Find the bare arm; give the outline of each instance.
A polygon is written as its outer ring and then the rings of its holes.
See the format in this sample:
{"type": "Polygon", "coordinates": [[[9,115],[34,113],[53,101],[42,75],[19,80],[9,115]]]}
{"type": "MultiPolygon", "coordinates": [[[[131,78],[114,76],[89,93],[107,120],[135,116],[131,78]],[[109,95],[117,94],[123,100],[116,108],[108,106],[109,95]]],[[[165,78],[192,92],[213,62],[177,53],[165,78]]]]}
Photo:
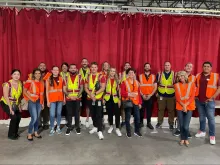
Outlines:
{"type": "Polygon", "coordinates": [[[9,106],[10,110],[10,112],[12,108],[10,102],[8,95],[9,95],[9,87],[6,85],[4,85],[3,90],[3,95],[5,99],[8,106],[9,106]]]}
{"type": "Polygon", "coordinates": [[[80,85],[80,89],[79,93],[77,97],[78,97],[82,94],[83,90],[83,85],[80,85]]]}
{"type": "Polygon", "coordinates": [[[101,83],[101,88],[97,91],[95,92],[96,94],[97,95],[102,92],[104,92],[106,84],[105,83],[101,83]]]}
{"type": "Polygon", "coordinates": [[[50,104],[49,99],[49,95],[48,90],[49,86],[49,82],[50,81],[46,80],[46,92],[47,104],[50,104]]]}
{"type": "Polygon", "coordinates": [[[218,88],[214,95],[213,94],[212,98],[209,99],[214,99],[215,101],[216,97],[220,94],[220,86],[218,86],[218,88]]]}

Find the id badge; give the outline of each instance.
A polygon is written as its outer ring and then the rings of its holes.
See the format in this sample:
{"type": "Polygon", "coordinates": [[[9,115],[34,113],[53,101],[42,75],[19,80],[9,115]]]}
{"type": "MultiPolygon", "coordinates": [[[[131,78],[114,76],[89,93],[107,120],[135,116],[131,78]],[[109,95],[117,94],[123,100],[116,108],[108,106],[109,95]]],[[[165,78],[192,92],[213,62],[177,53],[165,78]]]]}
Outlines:
{"type": "Polygon", "coordinates": [[[98,106],[101,106],[101,101],[98,101],[98,106]]]}
{"type": "Polygon", "coordinates": [[[94,102],[93,100],[92,105],[95,106],[95,101],[94,102]]]}
{"type": "Polygon", "coordinates": [[[164,98],[160,96],[160,100],[162,101],[163,99],[164,98]]]}
{"type": "Polygon", "coordinates": [[[82,107],[82,102],[80,100],[80,107],[82,107]]]}

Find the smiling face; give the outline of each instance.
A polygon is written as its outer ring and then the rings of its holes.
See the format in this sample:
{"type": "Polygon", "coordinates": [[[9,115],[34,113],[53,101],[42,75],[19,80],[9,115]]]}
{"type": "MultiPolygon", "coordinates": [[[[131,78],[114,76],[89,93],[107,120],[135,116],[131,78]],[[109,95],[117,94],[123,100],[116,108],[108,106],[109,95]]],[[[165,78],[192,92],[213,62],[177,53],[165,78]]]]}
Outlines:
{"type": "Polygon", "coordinates": [[[109,73],[110,77],[112,77],[113,78],[116,74],[116,69],[115,68],[111,68],[109,73]]]}
{"type": "Polygon", "coordinates": [[[92,64],[90,68],[91,69],[91,73],[94,74],[96,74],[98,70],[98,66],[94,64],[92,64]]]}
{"type": "Polygon", "coordinates": [[[81,65],[83,68],[87,68],[89,63],[88,64],[88,60],[87,59],[83,59],[81,63],[81,65]]]}
{"type": "Polygon", "coordinates": [[[164,66],[164,70],[167,72],[170,72],[171,68],[171,66],[170,62],[165,62],[164,66]]]}
{"type": "Polygon", "coordinates": [[[129,63],[125,63],[124,68],[125,71],[129,69],[130,67],[131,69],[131,65],[129,63]]]}
{"type": "Polygon", "coordinates": [[[152,69],[151,68],[150,64],[146,64],[144,67],[144,71],[147,72],[148,72],[152,69]]]}
{"type": "Polygon", "coordinates": [[[56,67],[53,67],[51,71],[53,74],[53,76],[58,77],[59,73],[59,68],[55,66],[56,67]]]}
{"type": "Polygon", "coordinates": [[[210,64],[204,64],[203,67],[203,72],[207,74],[209,74],[211,72],[212,68],[210,64]]]}
{"type": "Polygon", "coordinates": [[[186,68],[184,68],[187,73],[191,73],[193,69],[193,64],[189,63],[184,67],[186,68]]]}
{"type": "Polygon", "coordinates": [[[11,76],[14,81],[18,81],[20,78],[20,72],[19,71],[15,71],[11,76]]]}
{"type": "Polygon", "coordinates": [[[107,62],[104,62],[103,65],[103,69],[104,71],[108,71],[110,66],[107,62]]]}
{"type": "Polygon", "coordinates": [[[66,73],[68,71],[68,67],[66,65],[62,65],[62,68],[61,68],[64,73],[66,73]]]}
{"type": "Polygon", "coordinates": [[[40,72],[45,72],[46,70],[46,64],[44,63],[40,63],[39,67],[38,68],[42,71],[40,72]]]}

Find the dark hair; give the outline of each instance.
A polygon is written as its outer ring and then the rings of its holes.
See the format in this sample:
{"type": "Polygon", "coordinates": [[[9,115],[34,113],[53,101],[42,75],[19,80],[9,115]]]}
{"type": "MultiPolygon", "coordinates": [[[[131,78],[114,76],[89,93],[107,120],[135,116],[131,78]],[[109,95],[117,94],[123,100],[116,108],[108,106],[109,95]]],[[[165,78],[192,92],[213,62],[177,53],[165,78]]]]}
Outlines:
{"type": "Polygon", "coordinates": [[[95,65],[98,66],[97,62],[92,62],[91,65],[95,65]]]}
{"type": "Polygon", "coordinates": [[[19,72],[21,75],[21,71],[18,69],[14,69],[11,71],[11,75],[15,73],[15,72],[19,72]]]}
{"type": "Polygon", "coordinates": [[[207,61],[203,63],[203,67],[205,64],[209,64],[212,68],[212,63],[208,61],[207,61]]]}
{"type": "Polygon", "coordinates": [[[76,66],[76,64],[70,64],[69,67],[72,66],[76,66]]]}
{"type": "MultiPolygon", "coordinates": [[[[54,87],[54,79],[53,74],[52,74],[49,79],[49,85],[53,87],[54,87]]],[[[54,69],[56,67],[59,69],[59,67],[58,66],[53,66],[52,69],[54,69]]]]}
{"type": "Polygon", "coordinates": [[[63,65],[66,65],[68,69],[69,66],[68,63],[64,62],[63,62],[61,66],[62,69],[63,65]]]}
{"type": "Polygon", "coordinates": [[[144,68],[148,63],[151,67],[150,63],[146,62],[144,65],[144,68]]]}
{"type": "MultiPolygon", "coordinates": [[[[42,73],[40,69],[36,68],[32,71],[32,79],[35,80],[36,78],[35,79],[35,74],[38,70],[40,73],[42,77],[42,73]]],[[[41,79],[41,78],[40,77],[40,79],[41,79]]]]}
{"type": "Polygon", "coordinates": [[[127,75],[130,71],[134,71],[132,72],[136,73],[136,70],[133,68],[129,68],[126,72],[127,75]]]}

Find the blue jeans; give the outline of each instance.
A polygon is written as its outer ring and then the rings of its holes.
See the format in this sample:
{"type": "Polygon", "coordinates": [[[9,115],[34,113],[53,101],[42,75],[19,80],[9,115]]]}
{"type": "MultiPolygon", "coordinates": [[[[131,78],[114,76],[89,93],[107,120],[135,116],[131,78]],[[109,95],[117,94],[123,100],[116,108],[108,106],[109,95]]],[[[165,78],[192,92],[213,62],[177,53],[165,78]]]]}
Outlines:
{"type": "Polygon", "coordinates": [[[37,132],[38,130],[38,118],[39,118],[42,107],[41,103],[40,105],[40,100],[38,100],[35,102],[33,102],[29,100],[28,103],[28,108],[31,118],[30,125],[29,123],[28,133],[30,134],[34,133],[32,132],[34,128],[34,132],[37,132]]]}
{"type": "Polygon", "coordinates": [[[57,101],[59,102],[51,102],[50,105],[50,125],[51,129],[54,129],[55,113],[57,116],[57,126],[60,127],[61,119],[61,114],[62,110],[63,102],[57,101]]]}
{"type": "MultiPolygon", "coordinates": [[[[133,104],[134,118],[135,132],[139,132],[140,120],[140,111],[138,106],[133,104]]],[[[125,118],[126,128],[127,132],[131,132],[130,127],[130,120],[132,108],[125,108],[125,118]]]]}
{"type": "Polygon", "coordinates": [[[177,112],[180,128],[180,134],[181,140],[188,140],[189,130],[189,126],[192,115],[192,111],[187,111],[187,113],[183,112],[184,111],[177,110],[177,112]]]}
{"type": "Polygon", "coordinates": [[[200,102],[197,98],[196,101],[196,105],[198,109],[199,114],[200,126],[200,131],[205,132],[206,132],[206,116],[208,120],[209,132],[209,136],[215,136],[215,103],[214,101],[206,102],[200,102]]]}

